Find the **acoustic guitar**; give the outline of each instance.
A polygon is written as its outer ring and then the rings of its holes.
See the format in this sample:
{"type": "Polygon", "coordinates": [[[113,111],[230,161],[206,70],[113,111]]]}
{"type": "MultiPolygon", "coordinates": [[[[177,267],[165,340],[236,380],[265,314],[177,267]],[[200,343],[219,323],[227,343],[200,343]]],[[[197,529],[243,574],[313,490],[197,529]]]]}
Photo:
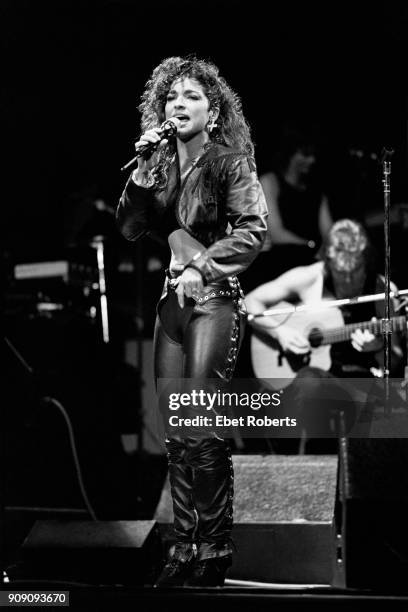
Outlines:
{"type": "MultiPolygon", "coordinates": [[[[283,324],[290,326],[304,335],[309,341],[311,348],[309,353],[302,355],[297,355],[288,352],[284,353],[278,342],[263,330],[253,329],[250,348],[252,365],[255,376],[264,379],[275,379],[276,385],[270,380],[271,384],[277,388],[283,389],[289,385],[300,368],[307,366],[318,367],[328,372],[331,366],[330,348],[332,344],[349,340],[353,332],[358,329],[368,330],[378,337],[382,334],[382,325],[381,320],[373,320],[345,325],[341,311],[337,308],[318,309],[320,310],[300,311],[289,315],[280,315],[273,318],[277,321],[276,325],[283,324]]],[[[404,331],[406,324],[405,315],[391,318],[392,331],[404,331]]],[[[286,302],[281,302],[276,305],[276,309],[294,306],[286,302]]]]}

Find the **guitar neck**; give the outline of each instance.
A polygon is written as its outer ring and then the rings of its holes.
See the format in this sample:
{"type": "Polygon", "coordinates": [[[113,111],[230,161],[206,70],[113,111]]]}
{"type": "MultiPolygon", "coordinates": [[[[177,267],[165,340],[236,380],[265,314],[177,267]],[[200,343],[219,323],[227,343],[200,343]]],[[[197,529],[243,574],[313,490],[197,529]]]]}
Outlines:
{"type": "MultiPolygon", "coordinates": [[[[332,344],[349,340],[352,333],[358,329],[364,330],[368,330],[376,336],[382,335],[382,323],[381,319],[370,321],[348,324],[342,327],[321,331],[323,336],[321,344],[332,344]]],[[[401,316],[390,318],[392,332],[404,331],[406,327],[406,319],[404,315],[401,316]]]]}

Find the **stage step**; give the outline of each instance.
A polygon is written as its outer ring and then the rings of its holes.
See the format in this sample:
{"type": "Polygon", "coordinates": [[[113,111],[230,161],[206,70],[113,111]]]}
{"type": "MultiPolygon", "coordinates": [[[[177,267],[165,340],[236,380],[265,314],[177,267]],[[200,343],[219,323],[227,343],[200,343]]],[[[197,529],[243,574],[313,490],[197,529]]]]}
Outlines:
{"type": "MultiPolygon", "coordinates": [[[[233,459],[235,476],[234,521],[233,539],[237,549],[233,565],[228,574],[230,579],[293,584],[330,584],[332,577],[332,563],[331,524],[334,510],[337,464],[337,456],[333,455],[234,455],[233,459]]],[[[163,490],[154,518],[163,525],[172,523],[173,515],[168,480],[163,490]]]]}

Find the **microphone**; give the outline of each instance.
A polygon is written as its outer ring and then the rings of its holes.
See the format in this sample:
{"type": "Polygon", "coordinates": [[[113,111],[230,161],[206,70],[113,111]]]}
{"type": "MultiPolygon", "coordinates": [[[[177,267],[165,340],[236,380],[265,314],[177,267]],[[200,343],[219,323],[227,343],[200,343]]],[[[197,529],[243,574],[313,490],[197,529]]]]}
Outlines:
{"type": "Polygon", "coordinates": [[[381,154],[380,163],[383,164],[391,161],[391,158],[395,151],[393,150],[395,149],[383,147],[381,154]]]}
{"type": "Polygon", "coordinates": [[[160,140],[154,143],[148,143],[138,148],[135,156],[121,168],[121,171],[125,171],[135,163],[137,162],[138,158],[143,157],[147,159],[152,155],[159,145],[162,140],[167,139],[176,135],[178,128],[180,124],[179,119],[172,117],[161,124],[158,133],[160,137],[160,140]]]}

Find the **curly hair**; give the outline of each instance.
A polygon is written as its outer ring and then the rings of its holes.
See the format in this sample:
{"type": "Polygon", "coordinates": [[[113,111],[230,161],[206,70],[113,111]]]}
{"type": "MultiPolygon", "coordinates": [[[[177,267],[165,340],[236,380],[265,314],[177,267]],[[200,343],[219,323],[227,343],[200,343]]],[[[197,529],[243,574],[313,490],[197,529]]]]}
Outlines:
{"type": "Polygon", "coordinates": [[[333,224],[319,252],[320,258],[324,261],[326,266],[330,263],[338,270],[342,271],[353,272],[362,261],[370,271],[374,263],[374,252],[366,231],[362,224],[355,220],[345,218],[337,221],[333,224]]]}
{"type": "MultiPolygon", "coordinates": [[[[142,114],[141,127],[143,131],[160,126],[165,119],[165,107],[168,93],[174,81],[181,78],[194,78],[202,87],[209,101],[210,108],[216,108],[220,111],[217,120],[217,126],[210,134],[210,144],[216,142],[236,149],[240,152],[249,155],[254,155],[254,147],[251,137],[250,128],[242,112],[241,100],[219,73],[218,69],[212,62],[196,58],[194,55],[183,57],[170,57],[163,60],[154,70],[150,78],[147,82],[141,98],[142,102],[138,107],[142,114]]],[[[163,181],[175,151],[175,145],[170,143],[159,152],[156,170],[156,179],[160,177],[159,183],[163,181]]]]}

